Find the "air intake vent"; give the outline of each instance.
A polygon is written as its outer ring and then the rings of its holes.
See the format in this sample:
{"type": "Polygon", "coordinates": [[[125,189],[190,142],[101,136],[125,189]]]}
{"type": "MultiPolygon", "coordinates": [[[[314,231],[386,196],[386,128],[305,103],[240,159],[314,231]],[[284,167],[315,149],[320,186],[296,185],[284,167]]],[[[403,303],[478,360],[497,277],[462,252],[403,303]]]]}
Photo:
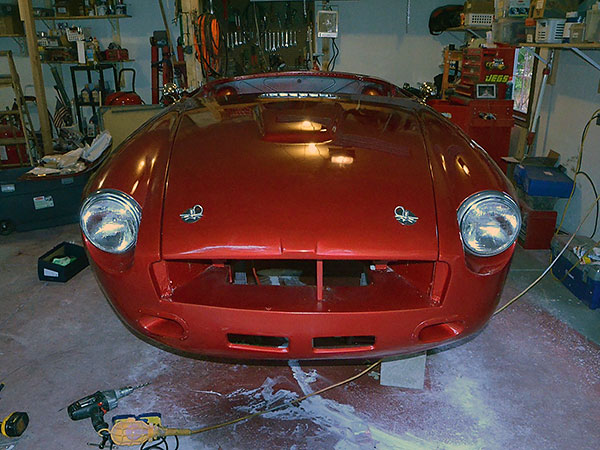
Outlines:
{"type": "Polygon", "coordinates": [[[339,336],[335,337],[323,337],[313,338],[313,348],[318,349],[334,349],[353,348],[360,347],[358,348],[373,347],[375,343],[375,336],[339,336]]]}
{"type": "Polygon", "coordinates": [[[228,334],[227,337],[229,342],[234,345],[257,347],[268,347],[282,349],[288,348],[289,342],[288,338],[282,337],[252,335],[239,334],[228,334]]]}

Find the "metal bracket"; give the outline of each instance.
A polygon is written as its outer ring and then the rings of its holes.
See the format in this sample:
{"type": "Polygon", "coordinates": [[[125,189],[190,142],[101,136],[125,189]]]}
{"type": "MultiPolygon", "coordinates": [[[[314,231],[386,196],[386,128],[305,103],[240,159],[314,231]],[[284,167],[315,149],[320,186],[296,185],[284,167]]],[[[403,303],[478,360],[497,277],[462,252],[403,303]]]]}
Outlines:
{"type": "Polygon", "coordinates": [[[474,30],[467,27],[466,26],[465,31],[466,31],[474,36],[474,37],[479,38],[484,38],[487,31],[488,30],[479,30],[482,31],[484,33],[483,35],[479,34],[475,31],[474,30]]]}
{"type": "Polygon", "coordinates": [[[534,57],[540,61],[545,65],[547,66],[548,64],[548,60],[547,60],[539,55],[539,54],[530,47],[520,47],[522,48],[532,55],[534,57]]]}
{"type": "MultiPolygon", "coordinates": [[[[536,102],[535,111],[533,115],[530,123],[529,132],[530,135],[537,133],[541,112],[541,108],[544,97],[545,90],[548,80],[549,74],[552,69],[554,58],[555,50],[550,48],[548,60],[549,61],[545,62],[546,65],[540,86],[538,96],[536,102]]],[[[528,156],[531,150],[532,145],[530,144],[527,148],[524,156],[528,156]]]]}
{"type": "Polygon", "coordinates": [[[113,31],[112,39],[114,43],[115,43],[120,46],[121,44],[121,40],[120,23],[119,18],[114,19],[112,18],[108,18],[109,22],[113,31]]]}
{"type": "Polygon", "coordinates": [[[584,60],[597,70],[600,71],[600,63],[597,62],[591,58],[586,54],[583,52],[578,48],[574,47],[570,49],[578,56],[584,60]]]}
{"type": "Polygon", "coordinates": [[[13,41],[18,45],[19,49],[19,56],[28,57],[28,52],[24,36],[22,37],[18,36],[20,37],[12,37],[13,41]]]}

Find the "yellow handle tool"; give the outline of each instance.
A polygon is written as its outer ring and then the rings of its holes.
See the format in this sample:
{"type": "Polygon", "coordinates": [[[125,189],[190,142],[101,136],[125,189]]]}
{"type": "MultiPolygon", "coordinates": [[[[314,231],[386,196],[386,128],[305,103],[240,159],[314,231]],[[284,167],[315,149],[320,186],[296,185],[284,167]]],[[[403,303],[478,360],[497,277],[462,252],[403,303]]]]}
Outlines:
{"type": "Polygon", "coordinates": [[[165,428],[139,420],[132,417],[121,420],[114,425],[110,432],[112,440],[116,445],[127,446],[134,446],[143,444],[161,437],[174,436],[181,436],[193,434],[191,429],[165,428]]]}

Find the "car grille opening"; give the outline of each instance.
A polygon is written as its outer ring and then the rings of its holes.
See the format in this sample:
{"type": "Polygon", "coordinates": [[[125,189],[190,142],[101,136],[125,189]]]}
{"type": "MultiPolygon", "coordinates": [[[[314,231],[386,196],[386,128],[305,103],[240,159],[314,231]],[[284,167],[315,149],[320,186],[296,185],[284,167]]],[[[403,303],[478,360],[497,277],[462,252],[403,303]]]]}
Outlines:
{"type": "Polygon", "coordinates": [[[284,337],[237,334],[227,334],[227,338],[230,344],[243,346],[262,347],[268,347],[280,349],[287,349],[289,344],[289,339],[284,337]]]}
{"type": "Polygon", "coordinates": [[[333,337],[321,337],[313,338],[313,348],[318,349],[338,349],[358,347],[362,348],[369,347],[373,347],[375,343],[375,336],[337,336],[333,337]]]}
{"type": "MultiPolygon", "coordinates": [[[[318,282],[317,267],[314,260],[240,260],[229,262],[232,273],[232,283],[240,285],[265,285],[288,286],[317,286],[318,282]]],[[[369,282],[367,274],[369,265],[367,261],[353,261],[334,260],[330,261],[323,261],[323,286],[367,286],[369,282]]]]}
{"type": "Polygon", "coordinates": [[[347,312],[412,310],[443,305],[444,287],[449,276],[449,271],[436,270],[438,263],[432,261],[328,260],[303,259],[289,260],[239,260],[164,260],[152,264],[152,277],[160,300],[188,304],[194,304],[224,308],[282,312],[347,312]],[[441,287],[433,290],[434,274],[436,284],[441,287]]]}

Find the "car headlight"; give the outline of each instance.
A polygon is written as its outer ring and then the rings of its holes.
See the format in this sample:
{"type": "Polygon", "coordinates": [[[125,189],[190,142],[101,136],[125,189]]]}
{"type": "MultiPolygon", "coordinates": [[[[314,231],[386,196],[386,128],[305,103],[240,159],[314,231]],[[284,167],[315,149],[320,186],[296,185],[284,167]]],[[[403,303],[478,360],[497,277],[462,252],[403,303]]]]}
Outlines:
{"type": "Polygon", "coordinates": [[[130,196],[119,191],[108,189],[93,192],[84,202],[80,211],[80,226],[87,239],[96,247],[105,252],[119,254],[127,251],[134,246],[137,240],[138,230],[141,218],[141,209],[138,203],[130,196]]]}
{"type": "Polygon", "coordinates": [[[459,208],[457,215],[462,241],[467,251],[478,256],[492,256],[502,253],[514,243],[518,235],[521,225],[521,217],[519,207],[509,195],[495,191],[484,191],[473,195],[466,199],[459,208]]]}

